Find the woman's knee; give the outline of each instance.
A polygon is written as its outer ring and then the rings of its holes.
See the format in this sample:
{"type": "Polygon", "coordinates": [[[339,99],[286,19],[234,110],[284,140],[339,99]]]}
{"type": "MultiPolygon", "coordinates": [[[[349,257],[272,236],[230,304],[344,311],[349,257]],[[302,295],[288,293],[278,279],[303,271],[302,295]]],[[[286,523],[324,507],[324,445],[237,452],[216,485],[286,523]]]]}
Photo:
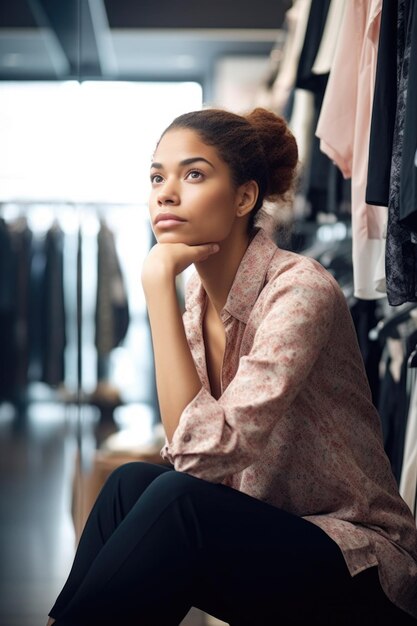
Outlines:
{"type": "Polygon", "coordinates": [[[201,490],[202,483],[206,482],[187,473],[176,471],[171,471],[159,475],[152,483],[152,491],[157,492],[159,497],[169,496],[171,500],[173,496],[181,496],[185,494],[191,494],[201,490]]]}
{"type": "Polygon", "coordinates": [[[121,492],[129,497],[129,499],[137,499],[146,488],[160,475],[170,471],[170,468],[142,461],[132,461],[119,466],[110,473],[102,489],[107,492],[121,492]]]}
{"type": "Polygon", "coordinates": [[[154,478],[166,469],[161,466],[143,461],[130,461],[119,466],[112,471],[108,477],[108,481],[113,481],[115,480],[120,481],[148,478],[154,478]]]}

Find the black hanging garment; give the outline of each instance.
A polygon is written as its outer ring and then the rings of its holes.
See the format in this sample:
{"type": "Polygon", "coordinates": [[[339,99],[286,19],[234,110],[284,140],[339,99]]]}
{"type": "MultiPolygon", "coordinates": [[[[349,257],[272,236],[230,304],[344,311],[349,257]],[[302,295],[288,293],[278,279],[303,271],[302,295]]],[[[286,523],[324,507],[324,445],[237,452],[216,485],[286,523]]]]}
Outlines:
{"type": "Polygon", "coordinates": [[[95,317],[96,324],[95,331],[95,343],[98,355],[98,379],[106,379],[104,367],[102,372],[101,362],[109,356],[111,351],[121,343],[125,337],[128,329],[130,320],[127,294],[116,249],[114,234],[102,220],[98,236],[98,250],[96,312],[95,317]]]}
{"type": "Polygon", "coordinates": [[[42,332],[43,302],[45,267],[44,238],[35,233],[32,239],[30,265],[29,294],[28,301],[29,312],[28,329],[28,350],[29,354],[28,377],[29,382],[37,382],[41,380],[42,376],[42,367],[44,346],[42,332]]]}
{"type": "Polygon", "coordinates": [[[380,394],[380,388],[379,365],[382,355],[382,347],[379,342],[370,340],[369,335],[371,329],[375,328],[380,318],[377,314],[378,310],[378,300],[373,300],[354,299],[356,300],[350,309],[355,327],[360,349],[363,359],[372,395],[372,401],[378,409],[378,401],[380,394]]]}
{"type": "Polygon", "coordinates": [[[391,464],[394,476],[398,484],[400,483],[403,462],[407,420],[409,411],[410,397],[407,388],[407,381],[408,359],[416,344],[417,338],[417,330],[402,339],[390,339],[389,341],[401,343],[404,351],[401,365],[395,378],[391,369],[392,356],[389,349],[385,364],[385,375],[381,383],[378,409],[380,414],[383,434],[384,447],[391,464]]]}
{"type": "Polygon", "coordinates": [[[415,165],[415,158],[417,147],[417,12],[416,1],[410,3],[409,29],[411,41],[410,46],[410,57],[404,129],[404,134],[400,180],[399,219],[402,225],[409,229],[413,243],[417,243],[417,169],[415,165]]]}
{"type": "Polygon", "coordinates": [[[45,263],[43,283],[42,313],[41,330],[43,347],[42,354],[42,381],[53,387],[63,383],[65,376],[66,317],[64,294],[64,281],[63,258],[64,234],[56,222],[49,230],[46,236],[44,252],[45,256],[45,263]]]}
{"type": "Polygon", "coordinates": [[[312,144],[310,161],[306,168],[306,174],[308,178],[306,196],[311,206],[311,219],[315,219],[318,212],[336,213],[340,205],[345,200],[350,188],[350,182],[345,182],[339,169],[320,149],[320,140],[313,132],[317,125],[327,84],[329,74],[314,74],[312,70],[320,45],[324,30],[331,0],[323,0],[311,3],[304,43],[300,55],[295,84],[296,88],[310,90],[314,95],[314,114],[311,140],[312,144]]]}
{"type": "Polygon", "coordinates": [[[410,230],[400,222],[400,198],[401,172],[404,142],[404,134],[406,114],[407,90],[408,85],[412,37],[411,26],[416,21],[411,18],[416,5],[406,0],[398,0],[397,46],[397,106],[393,142],[388,211],[388,218],[386,252],[386,279],[388,300],[390,304],[396,306],[404,303],[417,301],[417,285],[416,281],[417,267],[417,246],[413,241],[410,230]]]}
{"type": "Polygon", "coordinates": [[[16,303],[14,325],[15,331],[16,366],[15,377],[17,397],[16,399],[21,406],[25,398],[28,382],[29,354],[29,320],[30,316],[29,303],[31,263],[32,239],[32,232],[28,226],[26,217],[20,217],[9,225],[9,230],[15,257],[15,277],[16,303]]]}
{"type": "Polygon", "coordinates": [[[398,4],[397,0],[384,0],[382,7],[377,63],[370,134],[366,198],[366,204],[380,206],[388,206],[394,129],[397,103],[397,24],[398,4]]]}
{"type": "Polygon", "coordinates": [[[15,386],[16,364],[15,325],[14,325],[16,305],[15,264],[15,258],[10,235],[6,222],[0,218],[0,402],[4,400],[13,400],[15,386]]]}

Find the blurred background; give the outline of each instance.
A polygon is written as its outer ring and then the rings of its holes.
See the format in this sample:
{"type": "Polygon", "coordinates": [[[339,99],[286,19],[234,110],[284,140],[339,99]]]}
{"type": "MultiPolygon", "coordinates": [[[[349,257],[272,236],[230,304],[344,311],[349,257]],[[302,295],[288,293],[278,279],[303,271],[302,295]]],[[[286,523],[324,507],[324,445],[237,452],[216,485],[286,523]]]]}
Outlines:
{"type": "MultiPolygon", "coordinates": [[[[150,157],[161,132],[176,115],[205,106],[217,106],[240,112],[261,105],[287,117],[300,146],[301,172],[293,210],[285,219],[293,231],[277,244],[316,258],[334,274],[344,291],[354,317],[376,405],[383,376],[378,369],[385,344],[368,338],[368,331],[387,316],[385,293],[364,300],[355,296],[352,275],[352,237],[350,207],[350,183],[318,148],[314,130],[329,68],[321,69],[312,83],[301,83],[308,19],[316,29],[316,52],[331,2],[323,0],[320,16],[312,15],[309,2],[277,0],[212,0],[203,4],[189,0],[59,0],[4,0],[0,6],[0,579],[0,626],[35,626],[46,622],[46,615],[67,576],[81,528],[102,483],[115,466],[132,458],[161,463],[163,433],[155,388],[152,350],[146,308],[140,281],[141,264],[154,241],[148,218],[147,204],[150,157]]],[[[193,607],[182,625],[203,626],[223,623],[193,607]]],[[[177,282],[179,299],[192,267],[177,282]]]]}

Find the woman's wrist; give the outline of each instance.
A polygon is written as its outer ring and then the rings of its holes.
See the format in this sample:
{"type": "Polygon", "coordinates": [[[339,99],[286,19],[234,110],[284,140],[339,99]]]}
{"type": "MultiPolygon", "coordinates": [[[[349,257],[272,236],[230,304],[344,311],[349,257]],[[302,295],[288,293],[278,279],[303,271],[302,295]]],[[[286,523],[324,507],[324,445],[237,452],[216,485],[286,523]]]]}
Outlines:
{"type": "Polygon", "coordinates": [[[152,276],[152,280],[144,281],[143,288],[147,309],[151,322],[162,316],[172,315],[177,312],[180,308],[175,277],[167,275],[152,276]]]}
{"type": "Polygon", "coordinates": [[[153,268],[152,275],[148,275],[146,272],[141,275],[142,286],[146,297],[155,292],[160,293],[165,291],[172,286],[175,288],[176,282],[176,277],[174,273],[165,268],[158,268],[158,271],[153,268]]]}

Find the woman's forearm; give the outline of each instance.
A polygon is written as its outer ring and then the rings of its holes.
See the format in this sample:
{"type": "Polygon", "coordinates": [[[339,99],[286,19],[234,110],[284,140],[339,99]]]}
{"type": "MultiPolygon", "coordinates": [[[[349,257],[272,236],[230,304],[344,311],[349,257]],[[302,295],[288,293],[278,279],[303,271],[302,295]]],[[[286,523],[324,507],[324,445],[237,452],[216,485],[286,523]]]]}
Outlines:
{"type": "Polygon", "coordinates": [[[156,381],[160,412],[168,441],[170,442],[178,424],[181,415],[184,409],[196,395],[201,388],[201,383],[187,342],[180,308],[177,297],[174,277],[164,277],[153,281],[151,286],[144,288],[150,322],[155,363],[156,381]]]}

